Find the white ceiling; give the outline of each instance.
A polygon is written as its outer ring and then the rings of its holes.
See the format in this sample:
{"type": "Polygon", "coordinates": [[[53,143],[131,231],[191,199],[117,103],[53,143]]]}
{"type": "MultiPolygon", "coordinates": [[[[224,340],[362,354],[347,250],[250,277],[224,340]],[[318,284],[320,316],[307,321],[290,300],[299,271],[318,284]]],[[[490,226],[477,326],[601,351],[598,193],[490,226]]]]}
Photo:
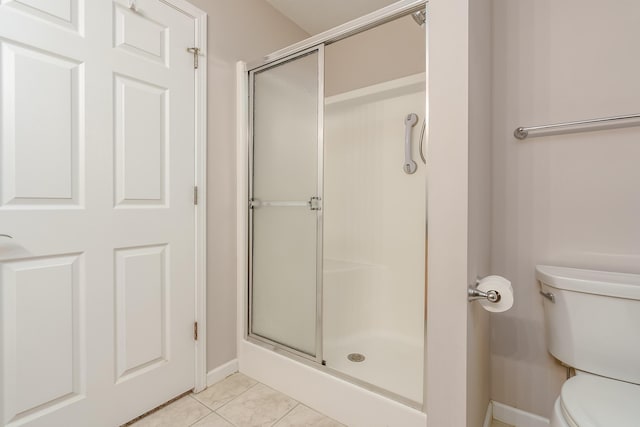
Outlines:
{"type": "Polygon", "coordinates": [[[277,10],[311,35],[314,35],[381,8],[388,5],[396,2],[398,0],[265,0],[277,10]]]}

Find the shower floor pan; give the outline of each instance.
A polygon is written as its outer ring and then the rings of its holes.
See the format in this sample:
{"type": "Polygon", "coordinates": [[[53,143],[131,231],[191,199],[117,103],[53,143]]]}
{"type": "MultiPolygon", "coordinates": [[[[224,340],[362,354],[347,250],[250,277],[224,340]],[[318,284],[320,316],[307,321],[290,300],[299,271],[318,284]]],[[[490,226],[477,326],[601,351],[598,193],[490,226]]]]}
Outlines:
{"type": "MultiPolygon", "coordinates": [[[[409,341],[400,337],[372,333],[347,337],[337,340],[325,340],[323,349],[324,359],[328,367],[399,395],[418,403],[422,403],[423,391],[423,378],[424,360],[422,343],[409,341]],[[349,355],[359,354],[365,357],[363,361],[351,361],[349,355]]],[[[360,360],[360,358],[352,356],[352,359],[360,360]]]]}

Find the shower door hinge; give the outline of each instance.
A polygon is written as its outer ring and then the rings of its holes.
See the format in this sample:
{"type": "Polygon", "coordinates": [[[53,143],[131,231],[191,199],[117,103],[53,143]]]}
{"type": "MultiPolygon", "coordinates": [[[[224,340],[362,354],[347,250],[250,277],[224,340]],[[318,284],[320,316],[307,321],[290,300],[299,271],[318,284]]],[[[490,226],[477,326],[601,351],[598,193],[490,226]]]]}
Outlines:
{"type": "Polygon", "coordinates": [[[194,69],[198,69],[198,58],[200,50],[199,48],[195,47],[189,47],[191,48],[187,48],[187,50],[188,52],[193,54],[194,60],[194,69]]]}
{"type": "Polygon", "coordinates": [[[194,322],[193,336],[195,341],[199,340],[198,339],[198,322],[194,322]]]}
{"type": "Polygon", "coordinates": [[[198,203],[198,187],[196,186],[194,186],[193,197],[194,205],[197,205],[198,203]]]}

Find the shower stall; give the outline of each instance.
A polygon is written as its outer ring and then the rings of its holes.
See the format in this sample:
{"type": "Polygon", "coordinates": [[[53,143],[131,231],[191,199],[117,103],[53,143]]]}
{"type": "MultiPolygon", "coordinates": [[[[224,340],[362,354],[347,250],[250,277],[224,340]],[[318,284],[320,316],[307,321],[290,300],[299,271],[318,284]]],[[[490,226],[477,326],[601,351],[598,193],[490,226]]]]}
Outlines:
{"type": "Polygon", "coordinates": [[[246,341],[395,401],[420,410],[423,404],[426,278],[426,182],[428,161],[424,161],[426,101],[424,28],[417,26],[410,14],[420,9],[415,6],[345,36],[299,48],[246,68],[247,96],[247,250],[244,334],[246,341]]]}
{"type": "Polygon", "coordinates": [[[327,366],[414,402],[422,402],[422,384],[424,360],[424,322],[426,243],[426,168],[419,155],[420,124],[407,123],[408,116],[424,118],[425,93],[424,74],[418,74],[327,97],[325,104],[323,224],[323,331],[323,359],[327,366]],[[405,156],[413,166],[409,174],[406,167],[405,156]]]}

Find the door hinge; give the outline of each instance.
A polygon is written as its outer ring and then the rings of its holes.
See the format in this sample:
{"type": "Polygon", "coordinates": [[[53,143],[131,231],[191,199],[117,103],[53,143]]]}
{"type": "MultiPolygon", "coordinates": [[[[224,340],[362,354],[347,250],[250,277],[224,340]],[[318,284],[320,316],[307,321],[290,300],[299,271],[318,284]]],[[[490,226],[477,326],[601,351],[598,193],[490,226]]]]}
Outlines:
{"type": "Polygon", "coordinates": [[[198,187],[196,186],[194,186],[194,190],[193,195],[194,205],[197,205],[198,203],[198,187]]]}
{"type": "Polygon", "coordinates": [[[200,49],[196,47],[189,47],[191,48],[187,48],[187,50],[188,52],[193,54],[194,60],[194,69],[198,69],[199,63],[199,58],[200,49]]]}
{"type": "Polygon", "coordinates": [[[194,328],[193,332],[194,340],[197,341],[198,339],[198,322],[194,322],[194,328]]]}

